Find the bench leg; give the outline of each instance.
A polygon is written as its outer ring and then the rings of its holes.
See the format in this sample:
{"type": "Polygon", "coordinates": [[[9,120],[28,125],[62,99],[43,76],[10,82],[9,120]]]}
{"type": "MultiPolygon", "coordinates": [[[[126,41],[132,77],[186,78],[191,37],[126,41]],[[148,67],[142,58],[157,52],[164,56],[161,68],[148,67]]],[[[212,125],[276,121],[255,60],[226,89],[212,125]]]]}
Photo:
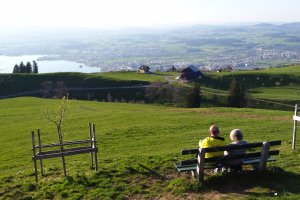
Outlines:
{"type": "Polygon", "coordinates": [[[40,162],[41,174],[43,176],[44,176],[43,163],[41,158],[40,162]]]}
{"type": "Polygon", "coordinates": [[[191,173],[192,178],[197,178],[196,170],[192,170],[191,173]]]}
{"type": "Polygon", "coordinates": [[[35,181],[38,182],[38,176],[37,165],[36,160],[34,160],[34,164],[35,176],[35,181]]]}
{"type": "Polygon", "coordinates": [[[198,159],[196,171],[198,180],[201,182],[204,180],[204,170],[205,154],[205,149],[200,149],[199,152],[198,156],[197,160],[198,159]]]}
{"type": "Polygon", "coordinates": [[[267,161],[269,152],[269,148],[270,144],[268,142],[264,142],[262,148],[260,161],[259,165],[259,169],[260,171],[264,171],[266,168],[267,161]]]}

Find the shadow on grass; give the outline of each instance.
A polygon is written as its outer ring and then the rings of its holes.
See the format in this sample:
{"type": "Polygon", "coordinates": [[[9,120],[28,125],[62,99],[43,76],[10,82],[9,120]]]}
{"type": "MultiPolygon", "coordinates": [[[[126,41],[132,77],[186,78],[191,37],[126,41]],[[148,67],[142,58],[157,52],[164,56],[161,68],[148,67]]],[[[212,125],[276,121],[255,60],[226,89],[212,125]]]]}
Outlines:
{"type": "Polygon", "coordinates": [[[300,184],[300,174],[296,174],[291,172],[286,172],[280,168],[272,168],[271,170],[263,172],[251,171],[246,171],[239,173],[232,173],[216,175],[210,176],[203,182],[207,189],[217,191],[221,193],[230,193],[241,194],[259,197],[266,196],[282,195],[291,194],[300,194],[299,186],[300,184]]]}
{"type": "Polygon", "coordinates": [[[149,172],[148,173],[162,180],[166,180],[167,178],[161,175],[155,171],[141,164],[138,165],[149,172]]]}
{"type": "Polygon", "coordinates": [[[144,165],[140,164],[138,164],[140,167],[144,169],[144,170],[140,171],[142,170],[135,169],[131,167],[126,167],[126,169],[127,169],[129,173],[134,174],[141,174],[141,175],[154,177],[161,180],[165,180],[168,179],[164,176],[156,172],[155,170],[151,169],[148,167],[144,165]],[[145,170],[147,171],[144,171],[145,170]]]}

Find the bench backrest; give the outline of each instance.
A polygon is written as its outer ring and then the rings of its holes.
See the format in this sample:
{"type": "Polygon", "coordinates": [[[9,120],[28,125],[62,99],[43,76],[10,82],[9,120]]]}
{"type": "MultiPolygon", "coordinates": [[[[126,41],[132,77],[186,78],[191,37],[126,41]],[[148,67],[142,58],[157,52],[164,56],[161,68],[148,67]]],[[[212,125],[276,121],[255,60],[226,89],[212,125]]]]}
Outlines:
{"type": "MultiPolygon", "coordinates": [[[[254,143],[250,143],[241,145],[229,145],[217,147],[213,147],[203,148],[207,152],[211,152],[228,151],[242,149],[250,149],[254,148],[261,147],[263,146],[263,142],[258,142],[254,143]]],[[[199,148],[194,148],[196,149],[185,149],[181,151],[181,153],[182,155],[195,154],[199,152],[199,148]]],[[[268,142],[270,146],[281,145],[281,140],[275,140],[277,141],[272,141],[268,142]]]]}
{"type": "MultiPolygon", "coordinates": [[[[200,149],[201,150],[207,152],[212,152],[227,151],[243,149],[247,150],[251,150],[254,148],[263,147],[264,142],[258,142],[256,143],[251,143],[240,145],[230,145],[218,147],[212,147],[200,149]]],[[[205,158],[205,163],[214,162],[219,162],[231,160],[244,158],[245,159],[257,158],[262,156],[262,152],[261,150],[257,152],[250,152],[246,153],[227,156],[221,156],[215,157],[205,158]]],[[[196,149],[188,149],[182,150],[182,155],[194,154],[199,153],[199,149],[198,148],[196,149]]],[[[190,160],[186,160],[181,162],[182,165],[195,164],[199,161],[194,159],[190,160]]],[[[278,141],[272,141],[268,142],[270,148],[271,145],[272,146],[281,145],[281,140],[276,140],[278,141]]],[[[268,156],[274,155],[278,155],[279,154],[279,150],[268,150],[268,156]]]]}

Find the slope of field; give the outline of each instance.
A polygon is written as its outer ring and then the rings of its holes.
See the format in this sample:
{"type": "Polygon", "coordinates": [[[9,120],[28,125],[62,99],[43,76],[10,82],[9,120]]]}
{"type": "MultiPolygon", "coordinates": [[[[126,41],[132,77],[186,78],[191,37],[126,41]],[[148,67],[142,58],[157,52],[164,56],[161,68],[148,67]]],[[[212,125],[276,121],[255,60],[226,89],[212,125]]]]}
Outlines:
{"type": "Polygon", "coordinates": [[[107,95],[111,96],[113,101],[117,99],[119,100],[123,99],[127,101],[136,100],[143,100],[145,90],[143,86],[147,85],[156,80],[165,81],[164,75],[154,73],[150,74],[139,74],[135,72],[115,72],[113,73],[97,73],[93,74],[73,73],[57,73],[35,74],[0,74],[0,98],[14,97],[19,96],[27,96],[46,97],[61,96],[61,94],[69,93],[72,98],[83,99],[90,99],[107,100],[107,95]]]}
{"type": "MultiPolygon", "coordinates": [[[[71,97],[82,99],[91,99],[106,100],[109,93],[113,100],[125,99],[127,101],[136,100],[140,101],[145,100],[145,89],[139,86],[144,86],[156,81],[176,83],[174,79],[179,73],[163,73],[141,74],[134,72],[108,72],[104,73],[89,74],[73,73],[61,73],[39,74],[0,74],[0,96],[15,95],[23,96],[28,95],[44,97],[60,96],[54,94],[48,95],[44,92],[48,90],[50,81],[52,90],[62,91],[64,90],[68,91],[71,97]],[[118,87],[130,87],[125,89],[125,88],[118,89],[118,87]],[[33,93],[25,93],[29,91],[33,91],[33,93]]],[[[219,98],[219,100],[211,104],[227,106],[228,91],[231,81],[235,78],[239,80],[247,89],[247,94],[249,98],[258,98],[258,99],[275,101],[292,105],[299,102],[300,96],[300,66],[290,66],[288,67],[274,68],[255,71],[246,71],[224,72],[219,73],[213,72],[204,74],[204,78],[199,81],[202,89],[203,100],[208,99],[208,102],[214,102],[214,98],[219,98]]]]}
{"type": "Polygon", "coordinates": [[[219,92],[215,90],[213,93],[220,94],[224,94],[224,91],[228,91],[231,81],[235,78],[239,80],[247,89],[247,96],[251,98],[257,98],[259,99],[275,101],[292,105],[299,102],[300,96],[300,66],[291,66],[287,67],[275,68],[253,71],[240,71],[215,73],[208,73],[201,82],[204,86],[208,87],[205,89],[211,92],[209,88],[219,89],[219,92]]]}
{"type": "Polygon", "coordinates": [[[57,138],[54,125],[47,122],[45,118],[46,107],[56,107],[61,101],[57,100],[24,97],[0,100],[0,139],[1,143],[0,152],[0,198],[7,199],[138,199],[153,198],[176,199],[196,198],[212,199],[216,198],[235,199],[263,199],[276,195],[278,199],[300,199],[300,171],[299,164],[300,154],[299,150],[292,152],[291,147],[293,120],[292,119],[293,111],[276,111],[255,109],[209,108],[186,109],[147,105],[118,103],[106,103],[94,101],[85,101],[71,100],[70,107],[70,118],[63,129],[65,141],[88,138],[88,129],[87,124],[91,122],[95,123],[99,149],[99,172],[90,171],[89,154],[66,157],[68,177],[63,177],[60,159],[52,159],[44,161],[45,175],[36,186],[34,180],[31,146],[31,130],[41,128],[42,144],[57,142],[57,138]],[[207,136],[207,130],[211,123],[216,123],[220,126],[222,134],[229,144],[229,133],[232,128],[242,128],[246,139],[250,142],[272,140],[282,140],[281,152],[277,162],[270,163],[268,172],[262,173],[248,171],[240,174],[216,175],[207,176],[205,183],[201,185],[184,174],[178,174],[173,167],[173,162],[181,159],[179,153],[182,148],[196,147],[199,139],[207,136]]]}
{"type": "Polygon", "coordinates": [[[149,83],[149,81],[160,79],[160,76],[151,74],[151,76],[144,75],[131,72],[130,73],[122,72],[115,72],[113,73],[98,73],[94,74],[74,73],[57,73],[35,74],[0,74],[0,89],[2,94],[9,94],[15,92],[20,92],[25,91],[36,90],[41,88],[43,82],[47,81],[51,81],[55,82],[60,81],[64,82],[66,87],[104,87],[117,86],[145,84],[149,83]]]}

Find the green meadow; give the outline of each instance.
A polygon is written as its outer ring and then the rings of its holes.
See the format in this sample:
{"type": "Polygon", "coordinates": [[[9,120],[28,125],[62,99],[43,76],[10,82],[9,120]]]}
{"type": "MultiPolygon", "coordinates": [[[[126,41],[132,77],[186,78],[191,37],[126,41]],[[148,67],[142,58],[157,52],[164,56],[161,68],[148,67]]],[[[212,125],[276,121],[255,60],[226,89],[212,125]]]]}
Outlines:
{"type": "MultiPolygon", "coordinates": [[[[97,88],[131,86],[135,86],[148,85],[157,81],[165,82],[170,81],[177,85],[181,83],[174,82],[174,78],[180,73],[174,72],[157,72],[149,74],[142,74],[134,72],[107,72],[103,73],[88,74],[76,73],[57,73],[35,74],[0,74],[0,86],[1,96],[16,94],[31,91],[37,91],[33,95],[43,97],[44,95],[42,91],[46,88],[43,84],[50,81],[52,82],[52,87],[55,88],[57,83],[63,82],[63,87],[74,89],[69,92],[71,97],[79,99],[89,99],[106,100],[109,92],[114,99],[119,100],[123,98],[127,101],[138,100],[138,101],[145,100],[145,88],[140,88],[89,90],[88,95],[84,88],[97,88]],[[81,90],[73,90],[75,89],[83,89],[81,90]]],[[[239,80],[247,90],[247,96],[252,99],[266,100],[293,105],[300,99],[300,66],[289,66],[287,67],[273,68],[260,70],[225,72],[218,73],[214,72],[204,72],[204,78],[199,81],[203,97],[208,99],[219,98],[218,102],[214,106],[220,104],[226,107],[228,92],[231,81],[235,78],[239,80]]],[[[270,108],[271,106],[266,106],[270,108]]]]}
{"type": "Polygon", "coordinates": [[[85,154],[66,157],[67,177],[63,177],[61,162],[58,158],[44,160],[45,173],[43,177],[39,176],[39,183],[35,184],[33,168],[31,145],[31,131],[40,128],[42,144],[53,143],[58,141],[54,125],[47,122],[45,115],[47,108],[55,108],[60,104],[60,99],[44,99],[29,97],[22,97],[0,100],[0,172],[0,199],[300,199],[300,194],[299,139],[297,143],[297,150],[293,152],[291,146],[293,125],[292,116],[294,112],[292,108],[284,111],[244,108],[240,109],[220,107],[191,109],[139,104],[117,103],[107,103],[95,101],[87,101],[71,100],[69,112],[69,118],[63,128],[64,140],[68,141],[88,138],[88,122],[96,123],[96,132],[99,150],[98,157],[99,169],[97,173],[90,168],[89,154],[85,154]],[[260,141],[281,140],[280,153],[276,162],[269,163],[267,172],[246,171],[238,174],[213,174],[206,176],[205,183],[199,183],[190,177],[188,173],[179,174],[175,169],[173,163],[185,158],[179,154],[181,149],[197,147],[198,141],[208,135],[208,128],[212,123],[216,123],[220,126],[221,132],[229,144],[229,132],[235,128],[239,128],[243,131],[245,139],[250,142],[260,141]]]}
{"type": "Polygon", "coordinates": [[[246,96],[250,99],[255,98],[261,100],[265,100],[275,102],[274,106],[277,103],[284,103],[288,105],[292,105],[299,103],[300,95],[300,66],[290,66],[286,67],[280,67],[260,70],[242,71],[224,72],[216,73],[218,72],[213,72],[205,74],[204,79],[200,81],[203,89],[203,95],[215,94],[217,96],[224,96],[228,95],[228,89],[230,86],[231,81],[235,78],[246,88],[246,96]]]}

